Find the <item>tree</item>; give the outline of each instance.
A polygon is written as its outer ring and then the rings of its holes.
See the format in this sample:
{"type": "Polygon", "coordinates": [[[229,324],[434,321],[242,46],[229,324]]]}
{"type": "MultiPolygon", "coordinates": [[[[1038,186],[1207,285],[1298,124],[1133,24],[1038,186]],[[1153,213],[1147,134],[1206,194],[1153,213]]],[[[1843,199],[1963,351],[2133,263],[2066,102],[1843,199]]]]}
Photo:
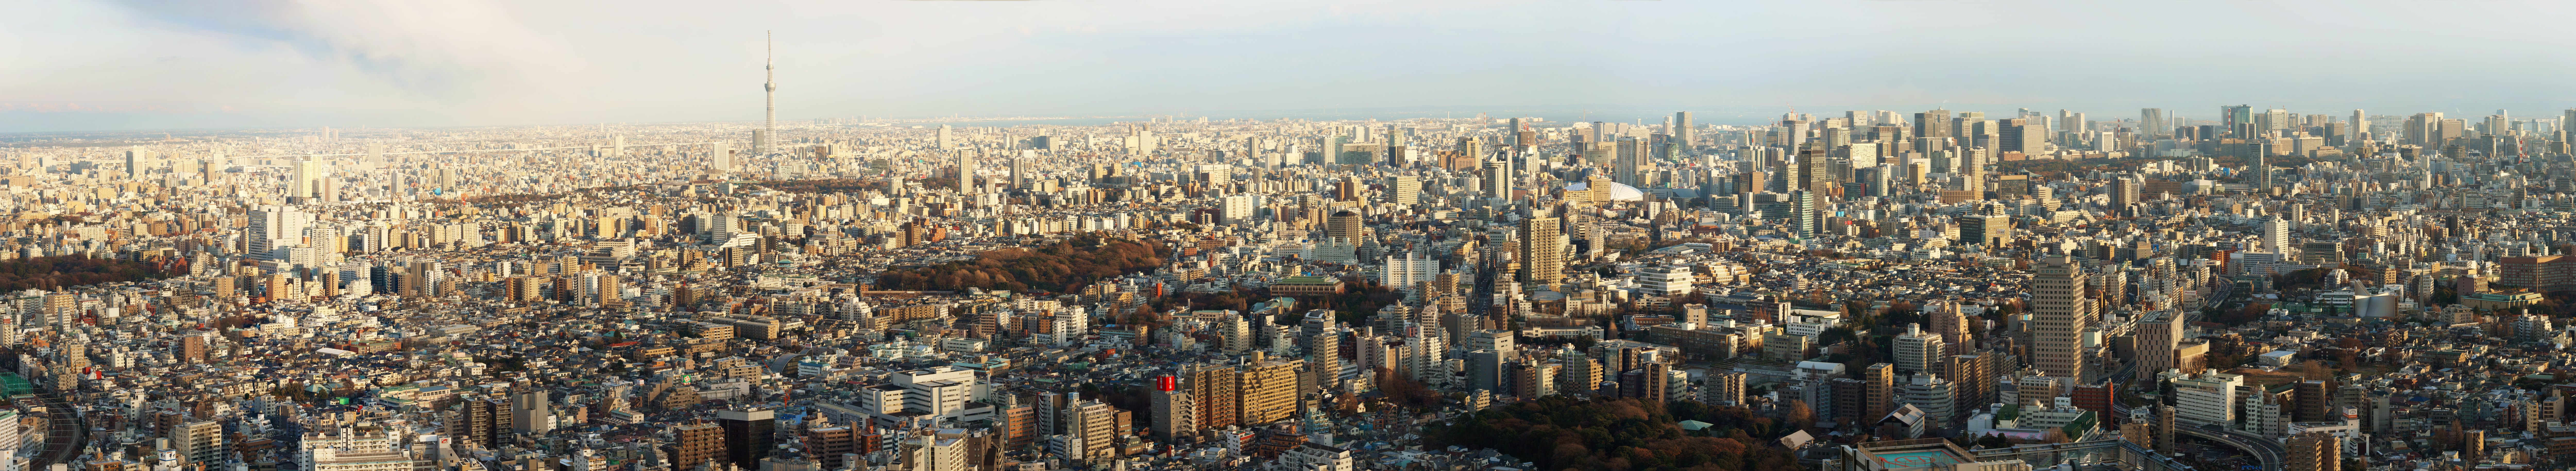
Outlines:
{"type": "Polygon", "coordinates": [[[1802,400],[1791,400],[1782,415],[1787,426],[1802,429],[1813,427],[1815,416],[1811,407],[1802,400]]]}

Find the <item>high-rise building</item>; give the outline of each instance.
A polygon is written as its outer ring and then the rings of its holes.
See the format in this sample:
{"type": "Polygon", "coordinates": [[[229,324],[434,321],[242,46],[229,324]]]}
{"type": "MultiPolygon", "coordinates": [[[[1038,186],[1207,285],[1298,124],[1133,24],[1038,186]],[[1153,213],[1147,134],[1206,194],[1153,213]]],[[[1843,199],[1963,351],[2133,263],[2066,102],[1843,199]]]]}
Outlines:
{"type": "Polygon", "coordinates": [[[701,464],[725,460],[727,456],[725,430],[715,424],[692,424],[673,427],[674,446],[668,453],[671,458],[671,469],[694,469],[701,464]]]}
{"type": "Polygon", "coordinates": [[[2173,133],[2173,127],[2167,120],[2165,111],[2160,108],[2141,108],[2140,123],[2142,134],[2151,137],[2171,137],[2173,133]]]}
{"type": "Polygon", "coordinates": [[[1744,383],[1747,373],[1727,371],[1712,371],[1704,375],[1701,387],[1701,402],[1716,405],[1743,405],[1744,383]]]}
{"type": "Polygon", "coordinates": [[[709,144],[709,167],[711,171],[722,173],[733,171],[736,164],[729,141],[717,140],[709,144]]]}
{"type": "Polygon", "coordinates": [[[1899,371],[1908,372],[1937,372],[1946,351],[1943,338],[1936,333],[1923,331],[1920,324],[1909,324],[1907,332],[1895,337],[1892,347],[1895,364],[1899,371]]]}
{"type": "Polygon", "coordinates": [[[323,183],[329,172],[327,161],[317,160],[317,157],[308,156],[294,162],[287,184],[286,193],[290,203],[303,203],[315,201],[322,195],[323,183]]]}
{"type": "Polygon", "coordinates": [[[1695,145],[1694,137],[1695,131],[1691,111],[1675,112],[1672,128],[1670,132],[1672,141],[1679,143],[1684,151],[1690,151],[1695,145]]]}
{"type": "Polygon", "coordinates": [[[1649,157],[1649,149],[1645,140],[1632,138],[1623,138],[1615,142],[1614,181],[1631,187],[1642,188],[1646,186],[1640,179],[1640,171],[1649,157]]]}
{"type": "Polygon", "coordinates": [[[1336,211],[1326,219],[1327,236],[1357,245],[1366,233],[1360,215],[1348,210],[1336,211]]]}
{"type": "Polygon", "coordinates": [[[2288,249],[2289,238],[2288,233],[2289,222],[2285,219],[2278,216],[2274,216],[2264,220],[2260,237],[2260,251],[2281,255],[2285,257],[2295,257],[2288,249]]]}
{"type": "Polygon", "coordinates": [[[956,169],[957,188],[960,193],[980,193],[983,187],[977,184],[977,176],[980,171],[980,161],[981,153],[972,149],[956,151],[954,155],[954,165],[956,169]]]}
{"type": "Polygon", "coordinates": [[[301,246],[305,229],[310,223],[310,217],[295,206],[267,206],[249,212],[249,226],[247,232],[247,248],[252,258],[260,260],[284,260],[284,255],[278,248],[301,246]]]}
{"type": "Polygon", "coordinates": [[[2177,349],[2182,338],[2184,323],[2187,316],[2169,311],[2158,311],[2145,314],[2137,321],[2134,358],[2137,364],[2134,379],[2140,381],[2152,380],[2157,374],[2180,367],[2177,349]]]}
{"type": "Polygon", "coordinates": [[[1956,219],[1958,224],[1960,244],[1981,244],[1990,248],[1998,247],[2010,243],[2013,236],[2010,215],[1972,214],[1960,216],[1956,219]]]}
{"type": "Polygon", "coordinates": [[[178,424],[169,430],[169,437],[175,450],[188,463],[203,463],[210,467],[223,462],[229,451],[224,437],[223,422],[215,420],[194,420],[178,424]]]}
{"type": "Polygon", "coordinates": [[[550,408],[547,392],[540,389],[514,395],[511,430],[520,434],[540,435],[550,432],[555,426],[553,414],[550,408]]]}
{"type": "Polygon", "coordinates": [[[1893,409],[1896,391],[1896,374],[1894,365],[1886,363],[1877,363],[1861,368],[1860,379],[1863,390],[1860,395],[1862,401],[1859,418],[1861,423],[1871,423],[1885,416],[1893,409]]]}
{"type": "Polygon", "coordinates": [[[1913,406],[1924,413],[1924,419],[1931,424],[1937,426],[1946,426],[1953,418],[1957,401],[1954,395],[1955,383],[1928,372],[1916,372],[1904,376],[1896,392],[1900,403],[1913,406]]]}
{"type": "Polygon", "coordinates": [[[723,429],[726,457],[732,463],[744,469],[758,469],[763,458],[767,458],[774,449],[775,412],[767,410],[738,411],[727,410],[718,412],[719,422],[723,429]]]}
{"type": "Polygon", "coordinates": [[[1420,195],[1421,181],[1419,177],[1410,175],[1398,175],[1389,177],[1388,185],[1388,195],[1392,203],[1400,205],[1411,205],[1419,202],[1420,195]]]}
{"type": "Polygon", "coordinates": [[[144,146],[134,146],[124,152],[125,162],[125,177],[129,179],[139,178],[156,165],[156,160],[152,152],[144,146]]]}
{"type": "Polygon", "coordinates": [[[2032,281],[2033,345],[2031,355],[2037,368],[2049,376],[2077,379],[2084,378],[2083,335],[2093,324],[2097,314],[2087,285],[2091,279],[2072,256],[2056,255],[2043,258],[2032,281]]]}
{"type": "Polygon", "coordinates": [[[1565,256],[1561,250],[1564,235],[1559,232],[1558,219],[1552,210],[1533,208],[1529,217],[1522,220],[1518,235],[1521,246],[1522,280],[1535,284],[1552,284],[1563,278],[1565,256]]]}
{"type": "Polygon", "coordinates": [[[1952,115],[1950,111],[1945,109],[1938,109],[1915,114],[1914,119],[1915,123],[1914,135],[1918,137],[1928,137],[1945,138],[1954,135],[1951,129],[1952,121],[1952,115]]]}
{"type": "Polygon", "coordinates": [[[2339,471],[2343,460],[2342,453],[2341,438],[2332,432],[2304,432],[2290,437],[2283,443],[2287,451],[2284,460],[2283,471],[2339,471]]]}

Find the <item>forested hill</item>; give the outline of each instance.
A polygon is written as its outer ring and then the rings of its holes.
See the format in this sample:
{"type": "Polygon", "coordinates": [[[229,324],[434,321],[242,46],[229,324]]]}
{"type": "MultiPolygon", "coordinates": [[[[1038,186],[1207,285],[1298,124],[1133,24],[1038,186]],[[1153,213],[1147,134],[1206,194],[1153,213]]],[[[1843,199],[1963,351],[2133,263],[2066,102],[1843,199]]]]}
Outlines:
{"type": "Polygon", "coordinates": [[[1161,247],[1150,242],[1102,239],[1092,236],[1082,236],[1038,247],[1000,249],[983,252],[973,261],[954,262],[923,268],[890,270],[879,275],[876,289],[893,290],[956,290],[972,288],[1044,292],[1065,292],[1091,281],[1129,273],[1152,271],[1166,262],[1161,247]]]}

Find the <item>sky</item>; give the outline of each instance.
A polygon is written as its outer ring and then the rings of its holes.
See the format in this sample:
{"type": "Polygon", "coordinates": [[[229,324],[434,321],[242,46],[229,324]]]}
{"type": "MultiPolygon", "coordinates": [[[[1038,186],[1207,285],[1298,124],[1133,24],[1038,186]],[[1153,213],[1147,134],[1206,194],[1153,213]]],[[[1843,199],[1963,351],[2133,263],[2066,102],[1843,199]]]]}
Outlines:
{"type": "Polygon", "coordinates": [[[2576,61],[2556,20],[2576,16],[2571,2],[2358,2],[2197,0],[2145,2],[1828,0],[1787,2],[1627,1],[1163,1],[1139,0],[730,2],[461,0],[411,1],[1,0],[0,43],[14,46],[0,63],[0,133],[100,130],[444,126],[739,121],[762,118],[763,32],[774,31],[780,119],[970,116],[1420,116],[1444,113],[1601,120],[1694,110],[1704,124],[1754,124],[1788,111],[1838,115],[1843,110],[2079,111],[2098,119],[2133,117],[2145,106],[2204,120],[2231,103],[2341,116],[2357,108],[2390,116],[2433,111],[2475,117],[2506,108],[2519,117],[2553,116],[2576,105],[2576,61]]]}

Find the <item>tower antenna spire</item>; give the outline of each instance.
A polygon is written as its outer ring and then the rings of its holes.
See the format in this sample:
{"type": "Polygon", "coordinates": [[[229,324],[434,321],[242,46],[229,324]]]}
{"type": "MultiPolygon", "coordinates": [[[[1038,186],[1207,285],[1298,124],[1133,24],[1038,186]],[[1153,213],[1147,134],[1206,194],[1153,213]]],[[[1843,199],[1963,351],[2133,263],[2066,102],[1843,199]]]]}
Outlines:
{"type": "Polygon", "coordinates": [[[776,131],[775,101],[774,32],[765,30],[765,65],[766,81],[764,87],[766,99],[766,110],[764,127],[762,131],[762,139],[757,143],[761,148],[754,150],[759,153],[765,153],[773,151],[777,140],[776,131]]]}

